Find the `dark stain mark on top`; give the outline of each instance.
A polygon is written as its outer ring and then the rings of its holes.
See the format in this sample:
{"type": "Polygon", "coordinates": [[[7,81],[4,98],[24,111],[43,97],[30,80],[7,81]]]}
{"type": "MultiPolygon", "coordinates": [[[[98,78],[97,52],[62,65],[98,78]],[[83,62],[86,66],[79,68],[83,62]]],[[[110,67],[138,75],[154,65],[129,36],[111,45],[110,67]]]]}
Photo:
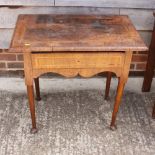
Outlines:
{"type": "Polygon", "coordinates": [[[95,28],[103,28],[103,26],[97,19],[96,21],[92,23],[92,26],[95,28]]]}
{"type": "Polygon", "coordinates": [[[63,16],[57,15],[39,15],[37,18],[36,23],[39,24],[46,24],[55,23],[64,24],[68,23],[73,24],[71,23],[82,24],[91,24],[95,27],[98,28],[102,27],[103,23],[104,24],[112,23],[113,21],[113,19],[108,17],[102,18],[98,18],[97,20],[94,18],[80,18],[77,16],[73,16],[72,18],[68,15],[63,16]]]}
{"type": "Polygon", "coordinates": [[[45,15],[42,15],[38,16],[36,23],[40,24],[43,23],[52,23],[53,22],[53,18],[51,16],[45,15]]]}

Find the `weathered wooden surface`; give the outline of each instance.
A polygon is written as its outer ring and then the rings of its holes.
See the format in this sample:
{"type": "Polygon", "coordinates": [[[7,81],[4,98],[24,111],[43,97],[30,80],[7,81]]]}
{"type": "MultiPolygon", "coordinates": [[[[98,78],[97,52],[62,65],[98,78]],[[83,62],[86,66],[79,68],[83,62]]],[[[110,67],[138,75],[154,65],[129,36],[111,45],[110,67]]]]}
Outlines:
{"type": "Polygon", "coordinates": [[[19,50],[21,51],[21,46],[27,45],[34,49],[41,50],[40,47],[44,50],[55,51],[85,51],[89,49],[89,51],[115,51],[119,49],[121,51],[133,50],[136,51],[147,50],[147,49],[141,38],[133,26],[128,16],[92,16],[84,15],[86,16],[74,15],[21,15],[19,18],[11,46],[12,49],[19,50]]]}
{"type": "Polygon", "coordinates": [[[127,1],[121,0],[78,0],[80,1],[72,0],[55,0],[56,7],[55,5],[54,7],[54,0],[21,0],[23,1],[17,0],[1,0],[0,3],[1,7],[0,8],[0,32],[4,35],[0,35],[0,49],[3,48],[8,48],[11,39],[13,28],[14,28],[19,14],[77,14],[93,14],[97,15],[102,14],[115,14],[120,15],[118,14],[124,15],[122,14],[129,15],[129,16],[137,30],[144,31],[146,31],[141,33],[144,38],[145,42],[147,42],[147,46],[150,42],[150,38],[149,36],[150,32],[153,28],[153,17],[152,13],[155,8],[154,4],[155,2],[154,0],[141,0],[137,1],[131,0],[127,1]],[[86,6],[84,7],[77,7],[79,6],[86,6]],[[56,6],[58,5],[62,7],[60,7],[56,6]],[[9,5],[9,7],[5,6],[9,5]],[[136,9],[138,8],[142,8],[140,9],[136,9]],[[75,7],[70,7],[73,6],[75,7]],[[108,8],[111,7],[113,8],[108,8]],[[127,9],[122,9],[125,8],[127,9]]]}
{"type": "Polygon", "coordinates": [[[16,24],[17,18],[19,14],[96,14],[94,15],[101,14],[119,14],[119,9],[115,8],[98,8],[82,7],[78,8],[80,7],[21,7],[12,9],[7,7],[0,7],[0,34],[3,34],[1,35],[0,36],[0,49],[3,48],[9,48],[12,35],[16,24]]]}
{"type": "Polygon", "coordinates": [[[101,7],[110,7],[127,8],[150,8],[154,9],[155,7],[155,1],[153,0],[55,0],[55,5],[58,6],[84,6],[101,7]]]}
{"type": "Polygon", "coordinates": [[[143,37],[148,46],[150,42],[150,32],[153,28],[153,10],[145,9],[125,9],[115,8],[87,7],[22,7],[16,8],[0,7],[0,32],[4,35],[0,35],[0,40],[1,40],[0,44],[0,48],[8,48],[10,43],[11,38],[13,29],[15,27],[18,15],[21,14],[77,14],[75,15],[82,14],[91,14],[98,15],[111,14],[120,15],[118,14],[125,15],[129,15],[133,23],[137,30],[141,30],[146,32],[141,32],[142,36],[143,37]]]}
{"type": "MultiPolygon", "coordinates": [[[[11,40],[13,33],[14,29],[0,29],[0,34],[3,34],[1,35],[0,36],[0,48],[8,49],[10,45],[11,40]]],[[[150,31],[139,31],[139,33],[147,46],[148,47],[149,47],[151,40],[152,32],[150,31]]]]}
{"type": "Polygon", "coordinates": [[[88,14],[86,15],[92,14],[96,15],[113,14],[119,15],[119,9],[117,8],[98,8],[82,7],[78,8],[80,7],[20,7],[15,9],[11,9],[7,7],[3,7],[1,8],[0,9],[0,28],[14,28],[17,20],[18,15],[21,14],[88,14]]]}
{"type": "Polygon", "coordinates": [[[7,7],[1,8],[0,9],[0,28],[14,28],[16,23],[17,18],[19,14],[85,14],[89,15],[91,14],[98,15],[111,14],[115,14],[119,15],[119,11],[121,15],[129,15],[129,16],[131,19],[137,30],[152,30],[153,28],[153,10],[132,9],[120,9],[120,10],[117,8],[98,8],[92,7],[94,8],[88,7],[22,7],[14,9],[11,9],[7,7]]]}
{"type": "Polygon", "coordinates": [[[10,6],[11,5],[16,6],[20,5],[27,6],[53,6],[54,4],[54,0],[0,0],[0,5],[9,5],[10,6]]]}

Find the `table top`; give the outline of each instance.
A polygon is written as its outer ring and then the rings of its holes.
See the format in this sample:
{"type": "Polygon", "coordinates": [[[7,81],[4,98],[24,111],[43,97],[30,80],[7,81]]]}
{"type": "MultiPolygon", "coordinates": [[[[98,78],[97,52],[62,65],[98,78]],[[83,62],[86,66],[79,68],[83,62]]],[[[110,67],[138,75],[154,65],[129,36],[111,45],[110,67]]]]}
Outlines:
{"type": "Polygon", "coordinates": [[[147,48],[140,36],[136,30],[128,16],[110,15],[111,16],[97,15],[99,16],[91,15],[50,15],[47,14],[43,15],[19,15],[16,26],[12,40],[10,48],[11,51],[22,52],[21,48],[26,46],[32,48],[32,50],[43,51],[124,51],[128,50],[135,51],[143,51],[147,50],[147,48]]]}

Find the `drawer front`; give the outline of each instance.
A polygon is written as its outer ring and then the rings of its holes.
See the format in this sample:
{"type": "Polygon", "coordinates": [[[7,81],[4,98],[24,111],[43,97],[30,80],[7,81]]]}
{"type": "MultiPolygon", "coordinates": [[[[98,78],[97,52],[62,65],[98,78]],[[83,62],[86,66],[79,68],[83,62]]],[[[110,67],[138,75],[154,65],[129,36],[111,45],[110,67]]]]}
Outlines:
{"type": "Polygon", "coordinates": [[[41,54],[35,53],[31,55],[33,68],[35,69],[39,69],[56,68],[95,68],[116,67],[120,67],[123,65],[124,61],[124,53],[120,52],[115,53],[110,52],[104,53],[105,52],[101,53],[50,53],[46,53],[41,54]]]}

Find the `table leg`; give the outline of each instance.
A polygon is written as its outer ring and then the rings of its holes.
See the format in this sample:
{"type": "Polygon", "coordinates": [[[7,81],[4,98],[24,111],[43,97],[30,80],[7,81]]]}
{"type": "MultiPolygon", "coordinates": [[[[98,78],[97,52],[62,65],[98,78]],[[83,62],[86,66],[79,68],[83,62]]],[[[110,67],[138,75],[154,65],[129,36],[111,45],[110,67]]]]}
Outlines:
{"type": "Polygon", "coordinates": [[[34,96],[33,85],[31,86],[28,85],[27,88],[27,92],[29,101],[30,113],[31,113],[32,125],[31,133],[36,133],[37,131],[36,125],[35,110],[34,96]]]}
{"type": "Polygon", "coordinates": [[[120,77],[119,80],[118,84],[116,97],[115,101],[114,108],[112,116],[112,119],[110,127],[111,130],[115,130],[117,128],[115,124],[116,118],[116,117],[120,104],[123,93],[124,88],[125,84],[126,83],[122,80],[121,79],[120,77]]]}
{"type": "Polygon", "coordinates": [[[105,96],[105,100],[107,100],[109,96],[110,87],[112,74],[111,72],[108,72],[107,76],[106,85],[105,96]]]}
{"type": "Polygon", "coordinates": [[[36,96],[36,100],[39,101],[41,100],[40,93],[39,79],[40,78],[35,78],[34,80],[35,84],[36,96]]]}
{"type": "Polygon", "coordinates": [[[154,105],[152,114],[152,118],[155,119],[155,103],[154,105]]]}
{"type": "Polygon", "coordinates": [[[142,88],[143,93],[144,92],[149,92],[151,87],[152,80],[154,75],[155,63],[155,51],[150,52],[152,51],[150,51],[147,62],[146,71],[144,76],[144,80],[142,88]]]}
{"type": "Polygon", "coordinates": [[[152,34],[152,38],[150,46],[149,51],[148,57],[146,70],[145,74],[144,79],[142,90],[143,92],[147,92],[150,91],[152,80],[154,75],[155,63],[155,23],[154,25],[154,29],[152,34]]]}

